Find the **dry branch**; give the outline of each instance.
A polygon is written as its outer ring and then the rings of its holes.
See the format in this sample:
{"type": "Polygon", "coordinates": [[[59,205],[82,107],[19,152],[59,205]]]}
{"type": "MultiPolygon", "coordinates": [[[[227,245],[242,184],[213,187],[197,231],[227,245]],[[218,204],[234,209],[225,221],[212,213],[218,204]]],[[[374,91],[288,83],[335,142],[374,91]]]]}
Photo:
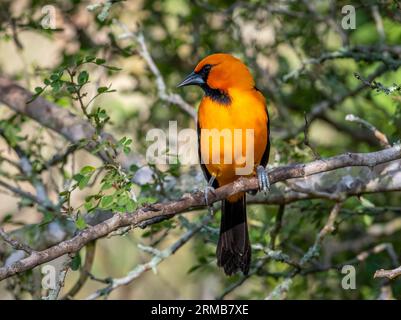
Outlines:
{"type": "Polygon", "coordinates": [[[30,254],[33,252],[32,248],[31,248],[28,246],[19,242],[19,241],[13,239],[5,232],[3,228],[0,227],[0,238],[1,238],[12,247],[16,250],[22,250],[29,254],[30,254]]]}
{"type": "MultiPolygon", "coordinates": [[[[143,222],[156,217],[170,217],[195,207],[205,206],[205,198],[203,192],[195,192],[197,193],[185,194],[180,200],[163,203],[159,203],[143,207],[132,213],[120,214],[116,214],[111,218],[99,224],[84,230],[71,239],[62,242],[54,246],[39,252],[34,252],[29,256],[7,267],[0,268],[0,280],[33,268],[39,265],[50,261],[65,254],[76,252],[89,242],[107,235],[111,232],[123,227],[130,226],[137,226],[143,222]]],[[[364,166],[373,167],[379,164],[387,162],[401,158],[401,145],[397,145],[381,151],[369,153],[348,153],[325,159],[318,160],[304,164],[296,164],[283,166],[276,168],[269,173],[269,177],[271,184],[290,179],[306,177],[315,174],[340,168],[355,166],[364,166]]],[[[214,192],[209,192],[208,197],[209,203],[212,203],[242,191],[257,190],[258,186],[258,180],[254,177],[249,178],[241,178],[233,183],[224,186],[218,189],[214,192]]]]}
{"type": "Polygon", "coordinates": [[[389,270],[387,270],[381,269],[376,271],[374,275],[374,278],[383,278],[394,279],[400,276],[401,276],[401,266],[395,269],[389,270]]]}
{"type": "Polygon", "coordinates": [[[352,122],[356,122],[360,124],[365,127],[372,132],[375,137],[379,142],[381,146],[386,148],[391,146],[390,145],[388,139],[386,135],[380,131],[374,126],[367,121],[356,116],[352,114],[348,114],[345,119],[352,122]]]}

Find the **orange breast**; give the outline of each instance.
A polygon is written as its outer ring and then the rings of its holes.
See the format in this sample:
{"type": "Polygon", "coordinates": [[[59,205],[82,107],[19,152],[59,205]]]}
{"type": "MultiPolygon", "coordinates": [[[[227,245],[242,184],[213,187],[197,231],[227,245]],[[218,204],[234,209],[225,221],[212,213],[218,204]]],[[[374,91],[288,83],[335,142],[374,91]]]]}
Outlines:
{"type": "Polygon", "coordinates": [[[199,125],[201,130],[200,146],[202,159],[205,164],[207,169],[211,174],[216,176],[219,185],[224,185],[232,182],[242,175],[250,175],[254,173],[254,167],[260,163],[268,141],[267,116],[265,102],[263,96],[256,90],[231,89],[228,93],[231,98],[231,103],[227,105],[220,104],[213,101],[209,97],[204,97],[201,103],[198,114],[199,125]],[[253,142],[251,135],[253,132],[253,142]]]}

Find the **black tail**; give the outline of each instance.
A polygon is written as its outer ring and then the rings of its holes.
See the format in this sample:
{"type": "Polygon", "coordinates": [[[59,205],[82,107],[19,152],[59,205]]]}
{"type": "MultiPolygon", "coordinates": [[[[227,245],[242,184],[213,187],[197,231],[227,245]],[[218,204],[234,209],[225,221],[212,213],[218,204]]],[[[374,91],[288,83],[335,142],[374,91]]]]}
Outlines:
{"type": "Polygon", "coordinates": [[[230,202],[227,200],[222,200],[222,212],[219,239],[216,252],[218,266],[223,267],[226,274],[231,275],[240,270],[242,271],[244,275],[248,274],[251,260],[251,250],[248,232],[246,208],[246,199],[245,194],[237,202],[230,202]]]}

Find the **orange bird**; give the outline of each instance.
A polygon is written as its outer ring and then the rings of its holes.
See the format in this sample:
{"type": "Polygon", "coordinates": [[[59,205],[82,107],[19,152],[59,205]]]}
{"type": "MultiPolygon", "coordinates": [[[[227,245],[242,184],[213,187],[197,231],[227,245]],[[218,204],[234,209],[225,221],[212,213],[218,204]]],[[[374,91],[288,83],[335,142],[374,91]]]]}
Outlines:
{"type": "MultiPolygon", "coordinates": [[[[208,182],[208,188],[216,188],[233,182],[241,176],[257,175],[260,190],[267,191],[270,186],[265,167],[268,161],[270,148],[269,137],[269,119],[264,96],[256,87],[251,73],[243,62],[229,54],[218,53],[210,55],[199,62],[194,71],[177,86],[198,85],[205,91],[198,112],[198,121],[199,155],[202,170],[208,182]],[[253,139],[248,139],[247,132],[253,133],[253,139]],[[250,166],[244,159],[250,159],[250,166]],[[251,170],[243,170],[249,166],[251,170]]],[[[246,193],[239,193],[222,200],[222,212],[219,238],[216,253],[218,266],[222,267],[227,275],[231,275],[240,270],[246,275],[249,271],[251,260],[251,250],[247,224],[246,207],[246,193]]],[[[208,204],[207,197],[208,190],[205,190],[206,204],[208,204]]]]}

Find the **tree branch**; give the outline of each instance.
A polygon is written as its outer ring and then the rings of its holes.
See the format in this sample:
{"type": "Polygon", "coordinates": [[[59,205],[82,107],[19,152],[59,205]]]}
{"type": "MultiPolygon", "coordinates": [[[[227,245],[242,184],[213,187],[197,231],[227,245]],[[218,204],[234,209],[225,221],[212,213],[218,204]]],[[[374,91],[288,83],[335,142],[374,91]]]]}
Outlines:
{"type": "Polygon", "coordinates": [[[388,270],[381,269],[376,271],[374,275],[374,278],[387,278],[391,280],[401,276],[401,266],[397,268],[396,269],[388,270]]]}
{"type": "Polygon", "coordinates": [[[13,239],[6,233],[2,227],[0,227],[0,238],[2,238],[2,239],[16,250],[22,250],[29,254],[32,254],[34,250],[28,246],[13,239]]]}
{"type": "MultiPolygon", "coordinates": [[[[180,200],[144,206],[132,213],[120,214],[116,214],[111,218],[99,224],[84,230],[71,239],[62,242],[54,246],[39,252],[35,252],[29,256],[7,267],[0,268],[0,280],[33,268],[39,265],[52,260],[64,254],[78,251],[89,242],[105,236],[121,227],[132,226],[136,227],[141,223],[145,221],[156,217],[167,216],[171,217],[192,208],[206,206],[204,192],[195,192],[197,193],[185,194],[180,200]]],[[[373,167],[379,164],[387,162],[401,158],[401,146],[398,144],[390,148],[381,151],[369,153],[348,153],[325,159],[318,160],[304,164],[295,164],[283,166],[274,169],[268,173],[271,184],[290,179],[305,177],[319,173],[334,170],[340,168],[355,166],[364,166],[373,167]]],[[[258,189],[258,182],[256,177],[247,178],[243,177],[232,183],[217,189],[215,192],[209,192],[208,196],[209,204],[224,199],[231,195],[241,192],[258,189]]]]}
{"type": "Polygon", "coordinates": [[[376,139],[378,140],[382,147],[388,148],[390,145],[387,136],[370,123],[367,121],[359,117],[352,114],[348,114],[345,119],[346,120],[352,122],[356,122],[360,124],[365,127],[372,132],[376,139]]]}

